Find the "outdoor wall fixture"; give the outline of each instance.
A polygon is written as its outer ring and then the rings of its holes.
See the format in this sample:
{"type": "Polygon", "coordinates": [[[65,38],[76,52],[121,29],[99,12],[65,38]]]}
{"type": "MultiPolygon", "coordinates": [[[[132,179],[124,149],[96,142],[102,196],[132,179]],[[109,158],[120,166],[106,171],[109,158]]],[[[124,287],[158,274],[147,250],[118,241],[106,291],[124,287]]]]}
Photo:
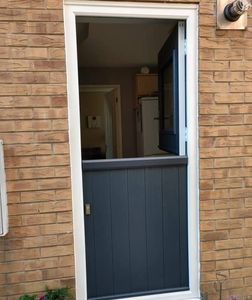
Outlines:
{"type": "Polygon", "coordinates": [[[226,5],[224,11],[224,15],[227,20],[231,22],[235,22],[236,21],[247,11],[247,7],[243,1],[239,0],[235,0],[235,1],[226,5]]]}
{"type": "Polygon", "coordinates": [[[218,29],[242,30],[246,29],[247,25],[247,10],[251,8],[252,6],[252,0],[236,0],[232,1],[228,0],[217,0],[217,25],[218,29]]]}

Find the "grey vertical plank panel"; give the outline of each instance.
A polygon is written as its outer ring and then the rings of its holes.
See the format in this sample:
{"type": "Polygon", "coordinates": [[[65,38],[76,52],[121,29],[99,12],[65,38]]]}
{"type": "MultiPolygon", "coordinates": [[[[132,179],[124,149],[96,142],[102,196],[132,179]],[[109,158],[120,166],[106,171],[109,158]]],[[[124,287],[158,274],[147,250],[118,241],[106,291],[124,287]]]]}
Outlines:
{"type": "Polygon", "coordinates": [[[165,279],[165,288],[174,288],[180,286],[180,250],[179,233],[180,235],[179,226],[180,217],[179,214],[178,187],[178,172],[177,168],[171,167],[169,168],[163,168],[162,173],[162,181],[163,203],[163,227],[164,249],[164,257],[165,279]]]}
{"type": "MultiPolygon", "coordinates": [[[[96,295],[96,265],[95,252],[94,229],[94,218],[91,216],[85,216],[85,229],[86,251],[86,257],[87,279],[87,285],[88,297],[95,297],[96,295]]],[[[84,203],[90,203],[92,208],[93,206],[93,191],[94,177],[92,173],[84,173],[83,179],[84,195],[84,203]]]]}
{"type": "Polygon", "coordinates": [[[127,185],[127,170],[112,170],[110,173],[111,206],[112,216],[112,234],[113,244],[114,278],[114,290],[115,294],[130,293],[131,289],[130,282],[130,269],[129,246],[129,227],[128,208],[127,185]]]}
{"type": "Polygon", "coordinates": [[[179,168],[178,166],[179,178],[179,190],[178,188],[179,200],[180,222],[180,260],[181,266],[180,277],[180,283],[182,287],[189,287],[189,278],[188,255],[188,214],[187,209],[188,211],[187,194],[187,167],[185,166],[180,166],[179,168]]]}
{"type": "Polygon", "coordinates": [[[128,171],[128,182],[129,216],[130,247],[130,254],[131,276],[131,292],[137,292],[146,291],[147,289],[148,278],[147,277],[147,261],[146,238],[146,217],[145,196],[144,169],[133,169],[128,171]]]}
{"type": "Polygon", "coordinates": [[[95,172],[95,183],[93,186],[93,198],[94,206],[93,204],[94,227],[95,240],[96,270],[96,276],[97,296],[102,296],[113,295],[114,292],[113,287],[113,259],[112,246],[111,223],[111,212],[110,195],[109,172],[104,171],[102,172],[95,172]]]}
{"type": "Polygon", "coordinates": [[[164,288],[164,268],[163,245],[163,233],[162,200],[162,193],[161,168],[145,168],[145,179],[146,201],[146,221],[147,243],[147,251],[148,273],[148,289],[151,290],[160,289],[164,288]]]}

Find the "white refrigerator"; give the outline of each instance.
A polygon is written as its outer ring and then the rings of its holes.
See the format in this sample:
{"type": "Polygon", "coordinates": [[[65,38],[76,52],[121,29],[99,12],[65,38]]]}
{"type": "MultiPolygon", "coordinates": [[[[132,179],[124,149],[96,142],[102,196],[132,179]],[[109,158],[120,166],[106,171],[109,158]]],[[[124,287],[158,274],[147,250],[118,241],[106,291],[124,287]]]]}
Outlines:
{"type": "Polygon", "coordinates": [[[166,153],[158,148],[159,142],[159,116],[158,97],[144,97],[139,99],[140,106],[137,110],[136,118],[137,124],[137,149],[139,157],[146,156],[154,156],[166,153]]]}

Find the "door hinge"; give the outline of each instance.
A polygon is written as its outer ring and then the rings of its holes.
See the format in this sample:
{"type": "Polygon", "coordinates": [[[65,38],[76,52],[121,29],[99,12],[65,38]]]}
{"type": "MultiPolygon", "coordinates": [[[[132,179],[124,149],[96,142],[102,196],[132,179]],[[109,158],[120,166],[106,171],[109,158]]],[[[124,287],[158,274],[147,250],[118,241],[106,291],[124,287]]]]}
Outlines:
{"type": "Polygon", "coordinates": [[[187,55],[187,40],[184,40],[184,54],[187,55]]]}
{"type": "Polygon", "coordinates": [[[186,126],[185,128],[185,142],[189,141],[188,140],[188,130],[186,126]]]}

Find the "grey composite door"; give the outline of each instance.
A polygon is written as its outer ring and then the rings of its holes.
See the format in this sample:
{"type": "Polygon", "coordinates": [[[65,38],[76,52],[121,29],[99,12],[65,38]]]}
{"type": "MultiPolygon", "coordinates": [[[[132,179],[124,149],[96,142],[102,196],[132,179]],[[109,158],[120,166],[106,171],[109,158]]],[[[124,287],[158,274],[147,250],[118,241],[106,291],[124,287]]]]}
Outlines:
{"type": "MultiPolygon", "coordinates": [[[[173,156],[149,158],[120,160],[83,161],[83,170],[84,202],[86,210],[85,215],[86,263],[87,273],[87,285],[88,299],[112,299],[142,295],[189,290],[188,263],[187,195],[187,156],[173,156]]],[[[175,63],[164,75],[167,83],[167,76],[174,73],[175,63]]],[[[171,117],[172,105],[164,113],[165,118],[171,117]]],[[[174,123],[167,119],[167,130],[174,123]]],[[[176,33],[173,33],[172,39],[176,38],[176,33]]],[[[161,138],[165,138],[165,129],[161,138]]],[[[173,40],[172,45],[176,45],[173,40]]],[[[178,88],[174,84],[174,89],[178,88]]],[[[165,148],[168,144],[163,144],[165,148]]]]}

